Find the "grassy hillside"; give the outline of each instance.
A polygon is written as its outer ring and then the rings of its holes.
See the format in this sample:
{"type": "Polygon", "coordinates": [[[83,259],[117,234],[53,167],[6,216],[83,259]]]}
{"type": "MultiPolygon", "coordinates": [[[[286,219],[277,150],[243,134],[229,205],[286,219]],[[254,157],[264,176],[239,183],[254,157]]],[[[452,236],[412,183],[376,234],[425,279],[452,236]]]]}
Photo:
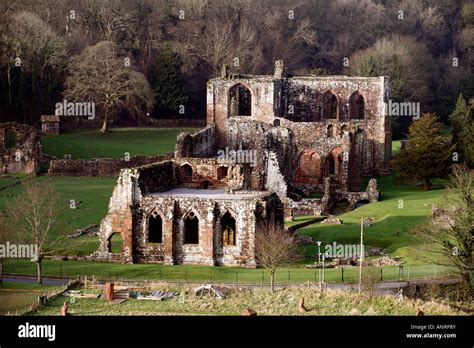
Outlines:
{"type": "MultiPolygon", "coordinates": [[[[55,234],[50,237],[54,239],[59,235],[67,235],[71,234],[78,228],[84,227],[89,224],[99,224],[101,219],[106,215],[108,207],[108,203],[117,179],[116,177],[91,178],[77,177],[52,177],[42,176],[35,179],[41,182],[50,181],[63,196],[64,200],[63,205],[64,210],[60,218],[61,224],[55,234]],[[76,209],[70,209],[69,201],[73,199],[76,203],[76,209]]],[[[68,239],[60,244],[56,244],[56,248],[60,248],[67,247],[67,253],[82,254],[88,254],[96,250],[98,246],[98,237],[93,237],[83,236],[76,239],[68,239]]],[[[7,202],[10,201],[19,194],[22,186],[18,185],[0,191],[0,211],[7,209],[7,202]]]]}
{"type": "MultiPolygon", "coordinates": [[[[394,185],[393,176],[389,177],[381,177],[377,179],[382,196],[380,201],[372,204],[368,204],[350,212],[339,215],[339,219],[344,220],[342,225],[323,225],[317,224],[308,226],[299,230],[298,234],[311,236],[315,240],[319,240],[331,244],[334,240],[338,243],[351,244],[360,243],[360,222],[362,217],[375,219],[371,226],[364,229],[364,244],[373,247],[383,247],[388,252],[394,255],[401,256],[409,263],[418,263],[423,262],[413,246],[417,243],[408,231],[417,224],[422,223],[431,212],[432,203],[443,203],[443,197],[446,191],[439,184],[437,188],[427,192],[416,188],[394,185]]],[[[315,246],[305,247],[305,255],[313,255],[317,252],[315,246]]]]}

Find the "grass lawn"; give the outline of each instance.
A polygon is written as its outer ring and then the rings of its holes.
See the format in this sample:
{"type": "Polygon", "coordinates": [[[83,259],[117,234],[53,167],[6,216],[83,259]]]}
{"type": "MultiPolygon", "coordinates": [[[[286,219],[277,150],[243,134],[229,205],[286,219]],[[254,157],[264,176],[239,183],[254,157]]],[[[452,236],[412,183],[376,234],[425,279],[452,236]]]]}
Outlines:
{"type": "Polygon", "coordinates": [[[192,131],[196,129],[190,129],[178,128],[174,129],[168,128],[112,128],[109,134],[102,134],[97,130],[78,130],[66,131],[58,136],[48,135],[43,135],[41,140],[44,153],[56,156],[58,158],[63,158],[65,154],[70,154],[73,159],[112,158],[123,158],[127,152],[132,156],[139,155],[157,155],[165,153],[173,152],[175,148],[176,137],[179,132],[192,131]]]}
{"type": "Polygon", "coordinates": [[[2,190],[28,177],[30,175],[24,174],[3,174],[1,175],[0,176],[0,194],[2,190]]]}
{"type": "MultiPolygon", "coordinates": [[[[100,278],[117,280],[124,279],[182,281],[211,282],[231,283],[236,282],[261,284],[262,280],[265,284],[269,283],[269,276],[264,270],[258,269],[204,266],[200,265],[173,265],[151,264],[124,264],[84,261],[65,261],[43,260],[43,276],[66,276],[72,278],[78,275],[96,276],[100,278]]],[[[382,272],[383,280],[406,280],[416,278],[422,278],[438,276],[449,273],[447,269],[439,266],[427,265],[420,265],[416,266],[404,266],[403,277],[399,272],[399,266],[385,266],[382,272]]],[[[296,265],[291,268],[284,268],[277,270],[275,281],[286,285],[287,283],[319,282],[319,271],[315,269],[308,269],[300,265],[296,265]]],[[[358,276],[358,267],[349,267],[344,269],[334,268],[325,270],[325,282],[340,282],[344,279],[345,283],[357,282],[358,276]]],[[[4,260],[4,273],[35,274],[35,265],[29,260],[11,260],[4,260]]]]}
{"type": "Polygon", "coordinates": [[[3,288],[0,288],[0,315],[4,315],[9,312],[13,314],[24,312],[28,306],[38,299],[38,297],[44,293],[59,289],[60,287],[55,286],[32,284],[21,284],[9,282],[3,282],[3,288]]]}
{"type": "MultiPolygon", "coordinates": [[[[40,182],[51,181],[59,192],[63,195],[64,201],[64,210],[60,218],[61,224],[59,227],[62,232],[53,234],[50,239],[55,239],[59,235],[67,235],[71,234],[78,228],[82,228],[89,224],[99,224],[102,218],[106,215],[108,207],[108,203],[117,179],[116,177],[97,177],[93,178],[73,177],[52,177],[42,176],[37,178],[40,182]],[[71,199],[76,201],[76,209],[70,209],[69,203],[71,199]]],[[[64,252],[83,255],[91,253],[97,249],[99,242],[97,237],[82,236],[75,239],[68,239],[61,243],[54,246],[57,248],[68,248],[64,252]]],[[[0,191],[0,210],[5,210],[7,201],[14,199],[20,192],[22,186],[17,186],[0,191]]]]}
{"type": "MultiPolygon", "coordinates": [[[[380,201],[372,204],[368,204],[350,212],[339,215],[338,218],[344,220],[342,225],[328,225],[314,224],[298,230],[298,234],[312,236],[313,240],[318,240],[331,244],[335,241],[341,244],[355,244],[360,243],[360,221],[362,217],[376,218],[371,227],[364,228],[364,244],[370,247],[382,247],[390,254],[403,257],[407,264],[421,264],[427,262],[422,260],[422,255],[415,248],[416,242],[409,232],[411,228],[417,224],[422,223],[431,212],[432,203],[442,203],[446,190],[440,188],[429,191],[424,191],[410,187],[394,185],[392,176],[388,177],[381,177],[377,179],[382,196],[380,201]]],[[[304,248],[305,255],[316,255],[317,247],[312,245],[304,248]]]]}

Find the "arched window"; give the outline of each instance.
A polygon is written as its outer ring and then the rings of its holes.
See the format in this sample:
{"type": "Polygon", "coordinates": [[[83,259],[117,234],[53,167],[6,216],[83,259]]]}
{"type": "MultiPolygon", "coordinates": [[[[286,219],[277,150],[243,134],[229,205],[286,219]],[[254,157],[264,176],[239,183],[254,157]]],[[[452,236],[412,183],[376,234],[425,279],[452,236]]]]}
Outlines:
{"type": "Polygon", "coordinates": [[[113,253],[121,253],[123,250],[123,241],[121,233],[115,232],[110,235],[110,236],[107,242],[107,248],[108,252],[113,253]]]}
{"type": "Polygon", "coordinates": [[[322,180],[321,165],[321,159],[319,155],[312,149],[307,149],[302,152],[299,158],[297,171],[296,172],[296,182],[306,184],[320,184],[322,180]]]}
{"type": "Polygon", "coordinates": [[[326,119],[337,119],[338,117],[338,101],[336,95],[330,91],[328,91],[324,94],[323,101],[323,118],[326,119]]]}
{"type": "Polygon", "coordinates": [[[182,175],[187,178],[192,178],[193,172],[192,168],[189,164],[185,164],[181,166],[182,175]]]}
{"type": "Polygon", "coordinates": [[[227,212],[222,216],[221,220],[222,236],[222,241],[223,245],[236,245],[236,222],[229,212],[227,212]]]}
{"type": "Polygon", "coordinates": [[[230,116],[251,116],[251,112],[252,96],[250,90],[241,84],[237,84],[232,87],[229,91],[229,104],[230,116]]]}
{"type": "Polygon", "coordinates": [[[157,214],[155,215],[152,214],[149,218],[148,225],[148,242],[151,243],[162,243],[162,235],[163,237],[162,224],[163,224],[160,215],[157,214]]]}
{"type": "Polygon", "coordinates": [[[228,173],[228,168],[224,166],[220,166],[222,167],[218,167],[217,172],[217,179],[220,180],[221,180],[227,177],[228,173]]]}
{"type": "Polygon", "coordinates": [[[365,117],[365,104],[363,96],[357,91],[350,96],[349,101],[349,115],[350,119],[364,119],[365,117]]]}
{"type": "Polygon", "coordinates": [[[184,221],[184,244],[198,244],[199,242],[199,220],[197,216],[196,216],[194,212],[190,212],[186,217],[184,221]]]}
{"type": "Polygon", "coordinates": [[[328,125],[327,127],[326,136],[328,137],[332,137],[333,135],[333,125],[328,125]]]}
{"type": "Polygon", "coordinates": [[[16,147],[17,140],[17,136],[16,132],[12,129],[7,129],[4,136],[4,147],[7,149],[16,147]]]}
{"type": "Polygon", "coordinates": [[[328,174],[333,174],[338,175],[342,174],[342,157],[343,153],[342,149],[338,147],[338,148],[333,149],[328,156],[328,161],[327,170],[328,174]]]}
{"type": "Polygon", "coordinates": [[[346,125],[342,125],[340,129],[340,132],[339,133],[341,137],[345,134],[343,133],[346,132],[348,128],[347,127],[346,125]]]}

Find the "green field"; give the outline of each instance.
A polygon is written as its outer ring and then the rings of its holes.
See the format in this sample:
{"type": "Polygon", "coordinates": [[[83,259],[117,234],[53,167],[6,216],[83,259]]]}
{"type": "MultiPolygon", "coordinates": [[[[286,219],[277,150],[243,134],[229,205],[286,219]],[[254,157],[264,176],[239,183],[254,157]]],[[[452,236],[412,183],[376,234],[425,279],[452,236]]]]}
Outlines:
{"type": "MultiPolygon", "coordinates": [[[[199,265],[174,265],[152,264],[123,264],[87,261],[67,261],[45,260],[43,264],[43,275],[48,276],[66,276],[72,278],[78,275],[96,276],[102,279],[111,279],[116,280],[125,279],[148,280],[146,279],[175,281],[217,282],[228,283],[269,283],[269,276],[264,270],[260,269],[203,266],[199,265]]],[[[381,276],[381,280],[408,280],[414,278],[429,278],[447,274],[449,270],[440,266],[428,265],[419,265],[415,266],[404,266],[403,275],[399,272],[399,266],[384,266],[381,276]]],[[[319,271],[315,269],[308,269],[299,264],[292,267],[279,269],[276,274],[275,282],[285,284],[290,283],[319,282],[319,271]]],[[[343,270],[339,268],[326,269],[324,278],[326,282],[339,282],[350,283],[358,280],[358,267],[347,267],[343,270]]],[[[9,260],[4,262],[4,273],[35,274],[34,264],[28,260],[9,260]]]]}
{"type": "MultiPolygon", "coordinates": [[[[410,264],[420,264],[422,255],[414,249],[416,242],[410,234],[410,229],[417,224],[422,223],[431,212],[432,203],[442,203],[446,190],[439,188],[428,191],[423,191],[409,187],[398,186],[393,183],[393,177],[378,177],[378,184],[383,196],[380,201],[372,204],[368,204],[350,212],[339,215],[339,219],[344,220],[342,225],[324,225],[316,224],[299,229],[298,234],[312,236],[313,240],[318,240],[331,244],[335,241],[342,244],[355,244],[360,243],[360,222],[362,217],[375,219],[371,226],[364,229],[364,243],[369,247],[382,247],[392,255],[403,256],[405,261],[410,264]]],[[[316,255],[316,246],[309,246],[304,248],[306,255],[316,255]]]]}
{"type": "MultiPolygon", "coordinates": [[[[35,179],[41,182],[50,181],[54,184],[56,188],[63,196],[63,210],[60,220],[61,224],[54,233],[50,237],[51,241],[59,236],[65,236],[71,234],[78,228],[84,227],[90,224],[99,224],[101,219],[106,215],[108,207],[108,203],[117,178],[113,177],[95,178],[71,177],[52,177],[42,176],[35,179]],[[70,200],[76,201],[76,209],[70,209],[70,200]]],[[[72,239],[66,239],[59,244],[55,244],[55,248],[65,248],[60,253],[77,254],[89,254],[97,249],[98,245],[98,237],[81,236],[80,238],[72,239]]],[[[0,191],[0,210],[6,210],[6,202],[16,197],[21,190],[21,186],[17,186],[0,191]]]]}
{"type": "Polygon", "coordinates": [[[73,159],[114,158],[123,158],[127,152],[130,156],[141,155],[157,155],[165,153],[173,152],[175,148],[176,137],[179,132],[192,131],[196,129],[187,129],[181,128],[177,129],[165,128],[112,128],[109,134],[102,134],[97,130],[82,130],[66,131],[58,136],[48,135],[43,135],[41,140],[44,153],[55,156],[58,158],[63,158],[65,154],[70,154],[73,159]]]}
{"type": "Polygon", "coordinates": [[[45,293],[59,289],[61,287],[35,284],[21,284],[8,282],[4,282],[2,288],[0,288],[0,315],[21,313],[27,310],[32,303],[38,300],[38,296],[42,295],[45,293]]]}

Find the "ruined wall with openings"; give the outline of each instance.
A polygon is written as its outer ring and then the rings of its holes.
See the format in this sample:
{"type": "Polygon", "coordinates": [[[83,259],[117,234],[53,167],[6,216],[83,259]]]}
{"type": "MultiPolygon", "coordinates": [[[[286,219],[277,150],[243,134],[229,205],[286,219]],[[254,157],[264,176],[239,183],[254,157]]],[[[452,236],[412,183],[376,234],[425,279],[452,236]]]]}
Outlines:
{"type": "Polygon", "coordinates": [[[203,264],[210,265],[255,267],[255,236],[260,228],[270,220],[277,218],[281,219],[281,215],[274,211],[281,209],[278,204],[279,200],[276,196],[265,193],[257,194],[249,194],[248,198],[242,196],[238,199],[226,198],[181,197],[166,193],[162,195],[149,195],[142,198],[140,207],[135,216],[134,234],[135,238],[135,262],[163,262],[169,264],[203,264]],[[158,243],[149,241],[149,225],[151,216],[158,216],[162,223],[162,240],[158,243]],[[196,243],[186,243],[185,236],[185,221],[191,216],[198,221],[198,237],[196,243]],[[223,243],[223,217],[227,215],[235,221],[235,233],[230,243],[223,243]]]}
{"type": "Polygon", "coordinates": [[[40,134],[34,127],[27,125],[14,122],[8,122],[4,123],[0,123],[0,169],[2,173],[37,173],[40,168],[39,166],[41,161],[42,155],[40,138],[40,134]]]}
{"type": "Polygon", "coordinates": [[[330,125],[335,130],[344,127],[355,127],[363,131],[364,135],[363,171],[365,175],[390,175],[391,147],[391,128],[390,121],[385,112],[385,103],[388,99],[390,89],[388,79],[384,77],[359,77],[337,76],[325,76],[323,77],[294,77],[288,78],[287,83],[283,84],[282,103],[283,117],[295,122],[313,122],[322,123],[323,130],[327,130],[330,125]]]}
{"type": "MultiPolygon", "coordinates": [[[[283,222],[283,206],[277,195],[266,192],[244,191],[233,194],[229,187],[241,185],[243,179],[241,175],[241,167],[229,164],[226,178],[216,171],[223,166],[214,159],[187,158],[162,162],[137,168],[122,170],[110,200],[107,216],[102,220],[100,228],[100,247],[91,257],[96,260],[119,262],[162,262],[174,264],[191,263],[215,265],[255,267],[254,240],[256,232],[270,221],[275,225],[281,226],[283,222]],[[181,170],[184,165],[189,165],[194,170],[193,179],[197,180],[203,177],[214,180],[225,188],[224,193],[208,196],[181,196],[170,191],[175,188],[196,190],[191,185],[187,189],[182,180],[186,177],[181,170]],[[197,243],[186,243],[184,235],[184,225],[191,214],[199,222],[197,243]],[[235,231],[230,244],[223,244],[222,216],[226,214],[235,221],[235,231]],[[150,218],[160,221],[160,239],[149,240],[150,218]],[[112,252],[110,239],[117,233],[121,236],[123,243],[121,252],[112,252]]],[[[195,192],[214,192],[203,189],[195,192]]]]}
{"type": "Polygon", "coordinates": [[[225,147],[227,137],[228,119],[232,117],[247,118],[253,120],[258,120],[267,123],[272,123],[278,108],[281,89],[281,80],[275,80],[270,76],[236,75],[229,78],[216,78],[209,81],[207,87],[207,124],[216,124],[216,143],[218,147],[225,147]],[[234,109],[232,103],[232,94],[236,87],[239,89],[245,89],[250,97],[247,96],[249,112],[234,109]],[[240,115],[245,112],[248,115],[240,115]]]}

